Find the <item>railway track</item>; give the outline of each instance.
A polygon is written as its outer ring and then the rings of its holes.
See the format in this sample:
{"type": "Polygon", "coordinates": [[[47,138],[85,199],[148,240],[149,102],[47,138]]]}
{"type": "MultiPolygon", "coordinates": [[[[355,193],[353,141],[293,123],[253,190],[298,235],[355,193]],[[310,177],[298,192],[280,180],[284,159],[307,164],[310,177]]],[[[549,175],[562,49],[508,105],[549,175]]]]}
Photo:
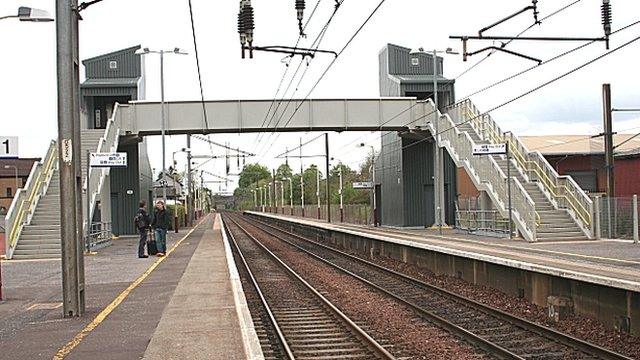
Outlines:
{"type": "Polygon", "coordinates": [[[336,307],[239,224],[225,214],[227,231],[241,274],[252,285],[254,292],[248,299],[254,306],[259,304],[257,314],[253,307],[252,317],[258,321],[256,326],[266,358],[292,359],[395,359],[392,355],[356,324],[347,317],[336,307]]]}
{"type": "Polygon", "coordinates": [[[446,329],[498,358],[516,359],[631,359],[609,350],[485,305],[462,297],[448,291],[343,252],[269,224],[247,217],[234,215],[248,230],[264,232],[356,279],[388,295],[410,307],[430,321],[446,329]]]}

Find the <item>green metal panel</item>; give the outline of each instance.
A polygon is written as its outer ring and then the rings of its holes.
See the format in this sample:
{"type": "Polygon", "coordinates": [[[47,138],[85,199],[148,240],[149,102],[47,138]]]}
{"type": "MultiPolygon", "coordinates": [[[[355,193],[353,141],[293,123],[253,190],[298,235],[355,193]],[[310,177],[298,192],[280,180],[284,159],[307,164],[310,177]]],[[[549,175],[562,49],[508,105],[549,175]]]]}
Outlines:
{"type": "Polygon", "coordinates": [[[127,152],[128,164],[127,168],[112,168],[110,174],[111,186],[113,234],[117,235],[133,235],[137,234],[133,221],[138,208],[138,203],[141,198],[140,193],[140,182],[138,169],[139,165],[138,143],[131,143],[133,144],[119,145],[118,152],[127,152]]]}

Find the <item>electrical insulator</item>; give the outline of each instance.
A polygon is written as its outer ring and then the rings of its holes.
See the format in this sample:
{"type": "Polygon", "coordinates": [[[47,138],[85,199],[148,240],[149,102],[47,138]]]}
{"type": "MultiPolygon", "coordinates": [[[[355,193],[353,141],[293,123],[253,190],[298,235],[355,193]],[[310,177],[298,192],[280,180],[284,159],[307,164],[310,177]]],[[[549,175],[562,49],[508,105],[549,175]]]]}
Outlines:
{"type": "Polygon", "coordinates": [[[303,31],[303,27],[304,11],[306,7],[305,0],[295,0],[295,8],[297,13],[297,17],[299,28],[299,32],[300,36],[304,37],[306,36],[303,31]]]}
{"type": "Polygon", "coordinates": [[[602,22],[604,30],[606,44],[606,48],[609,49],[609,37],[611,33],[612,11],[611,7],[610,0],[603,0],[602,7],[601,5],[602,22]]]}
{"type": "Polygon", "coordinates": [[[251,59],[253,56],[253,49],[252,45],[253,41],[253,31],[255,27],[254,22],[254,13],[251,4],[250,0],[241,0],[240,3],[240,10],[238,16],[238,32],[240,35],[240,40],[242,47],[242,57],[245,58],[245,49],[248,43],[248,45],[251,59]]]}
{"type": "Polygon", "coordinates": [[[538,15],[539,17],[539,12],[537,6],[538,0],[532,0],[533,12],[535,24],[539,24],[541,23],[539,20],[538,15]]]}

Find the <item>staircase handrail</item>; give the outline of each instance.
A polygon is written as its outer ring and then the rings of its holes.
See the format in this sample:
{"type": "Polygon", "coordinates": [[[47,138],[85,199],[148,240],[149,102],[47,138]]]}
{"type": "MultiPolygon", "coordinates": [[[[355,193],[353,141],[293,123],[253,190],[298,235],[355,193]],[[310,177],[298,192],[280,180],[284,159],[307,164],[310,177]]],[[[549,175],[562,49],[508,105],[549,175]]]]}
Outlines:
{"type": "MultiPolygon", "coordinates": [[[[440,144],[447,149],[452,156],[465,164],[477,183],[483,184],[494,199],[497,207],[504,216],[508,216],[508,199],[509,195],[508,188],[508,178],[494,158],[490,156],[473,156],[473,149],[477,144],[468,133],[459,130],[456,123],[449,114],[439,114],[438,121],[440,144]]],[[[516,224],[525,238],[529,241],[535,241],[539,219],[539,215],[535,209],[535,203],[516,177],[512,177],[511,195],[512,199],[512,210],[516,224]]],[[[433,104],[429,99],[427,103],[433,108],[433,104]]],[[[432,133],[436,130],[430,125],[432,133]]]]}
{"type": "MultiPolygon", "coordinates": [[[[87,163],[89,174],[89,182],[91,194],[87,194],[89,197],[89,218],[92,219],[94,214],[98,197],[102,191],[104,184],[104,182],[110,170],[109,168],[91,168],[89,163],[87,163]]],[[[120,130],[116,123],[117,114],[119,105],[116,103],[113,113],[106,126],[104,136],[100,138],[96,151],[97,153],[106,152],[113,152],[117,151],[119,139],[120,130]]],[[[86,195],[87,183],[87,179],[85,178],[83,190],[86,195]]],[[[86,220],[83,225],[86,227],[86,220]]]]}
{"type": "Polygon", "coordinates": [[[56,141],[52,141],[44,158],[34,164],[24,188],[18,190],[12,201],[12,203],[5,218],[6,230],[6,258],[11,259],[19,238],[25,225],[28,225],[41,196],[46,192],[57,164],[57,145],[56,141]]]}
{"type": "Polygon", "coordinates": [[[522,141],[514,134],[506,135],[489,115],[480,113],[471,101],[468,99],[456,105],[471,121],[476,130],[481,129],[479,133],[484,140],[494,143],[503,143],[508,142],[514,159],[518,165],[530,179],[539,181],[545,191],[549,193],[559,208],[565,208],[571,210],[575,215],[576,219],[582,223],[584,229],[591,230],[593,221],[593,203],[590,198],[571,176],[559,175],[539,151],[529,151],[522,141]]]}

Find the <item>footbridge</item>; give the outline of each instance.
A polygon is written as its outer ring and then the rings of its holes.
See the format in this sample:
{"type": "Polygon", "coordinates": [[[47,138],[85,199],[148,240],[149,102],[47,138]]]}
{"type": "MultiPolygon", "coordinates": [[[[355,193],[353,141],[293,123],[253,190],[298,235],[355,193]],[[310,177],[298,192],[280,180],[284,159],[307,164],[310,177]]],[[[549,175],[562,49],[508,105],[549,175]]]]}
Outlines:
{"type": "MultiPolygon", "coordinates": [[[[419,101],[414,98],[385,98],[370,99],[313,99],[284,101],[274,100],[244,100],[165,102],[165,130],[167,134],[214,133],[281,132],[310,131],[401,131],[409,128],[424,127],[433,115],[433,105],[429,102],[419,101]],[[205,122],[205,110],[207,115],[207,122],[205,122]]],[[[158,102],[131,102],[127,104],[120,104],[115,115],[117,122],[125,133],[143,136],[161,134],[162,104],[158,102]]]]}

